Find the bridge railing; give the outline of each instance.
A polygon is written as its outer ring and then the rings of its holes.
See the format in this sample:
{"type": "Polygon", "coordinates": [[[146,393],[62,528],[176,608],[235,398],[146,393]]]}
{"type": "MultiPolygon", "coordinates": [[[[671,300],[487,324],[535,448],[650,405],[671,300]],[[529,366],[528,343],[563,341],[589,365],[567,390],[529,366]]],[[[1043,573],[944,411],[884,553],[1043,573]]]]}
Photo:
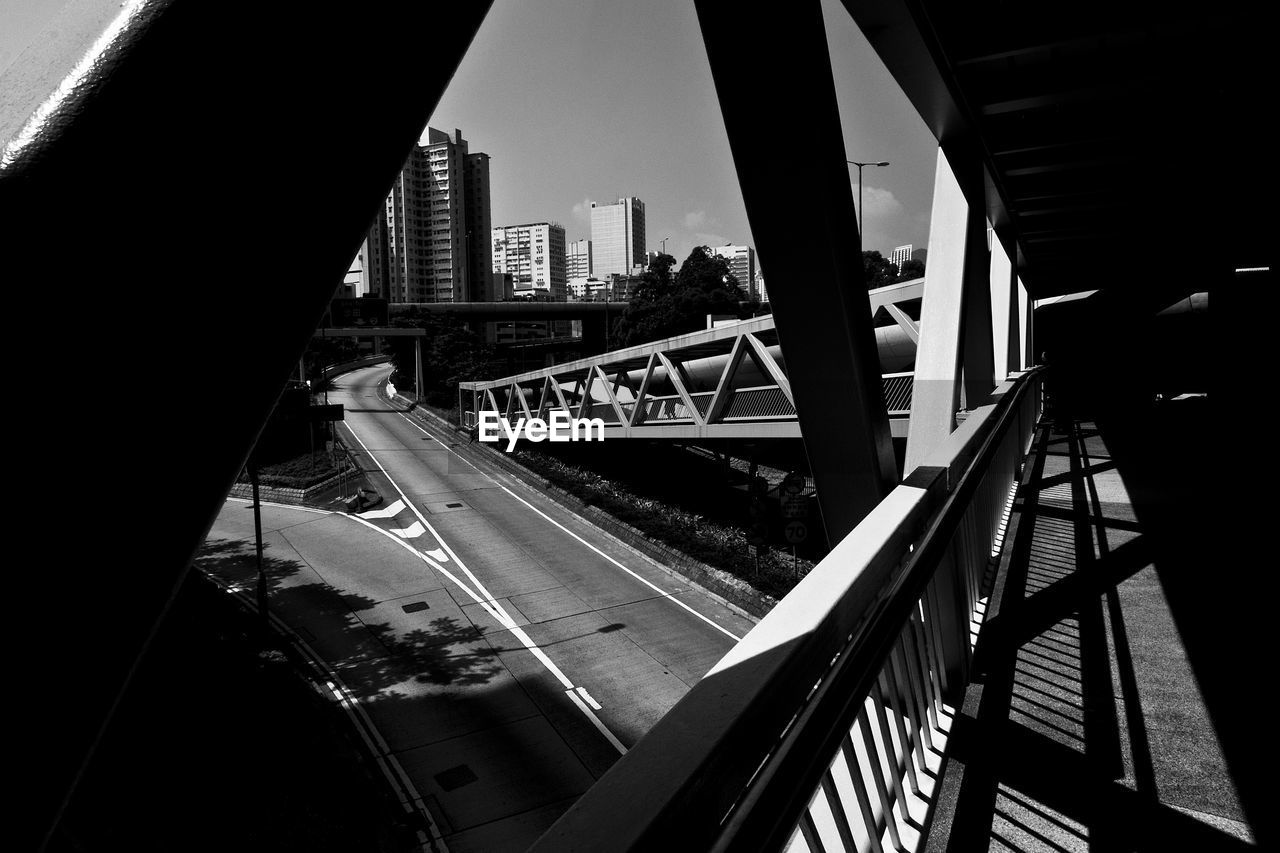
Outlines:
{"type": "Polygon", "coordinates": [[[975,637],[985,606],[986,584],[1040,409],[1040,372],[1031,370],[998,387],[990,405],[974,409],[927,464],[916,469],[539,840],[533,850],[851,850],[916,849],[928,824],[954,703],[966,682],[975,637]]]}

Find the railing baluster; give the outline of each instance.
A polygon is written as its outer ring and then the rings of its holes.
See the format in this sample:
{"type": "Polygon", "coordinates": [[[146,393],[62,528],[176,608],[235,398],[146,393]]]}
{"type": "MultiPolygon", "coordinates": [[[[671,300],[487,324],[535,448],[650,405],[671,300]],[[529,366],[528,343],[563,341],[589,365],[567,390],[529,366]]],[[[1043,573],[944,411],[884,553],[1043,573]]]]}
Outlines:
{"type": "Polygon", "coordinates": [[[927,768],[919,728],[916,724],[918,717],[909,693],[909,684],[902,658],[896,643],[890,655],[891,667],[886,670],[889,675],[898,712],[904,721],[910,736],[910,746],[917,761],[917,769],[923,773],[927,768]]]}
{"type": "Polygon", "coordinates": [[[826,849],[821,839],[811,814],[811,808],[806,808],[801,816],[800,823],[801,833],[811,853],[826,853],[826,849]]]}
{"type": "Polygon", "coordinates": [[[901,842],[885,782],[878,752],[875,746],[874,736],[864,710],[858,716],[857,721],[863,736],[864,746],[867,753],[873,782],[880,800],[882,812],[892,845],[896,848],[901,848],[901,842]]]}
{"type": "MultiPolygon", "coordinates": [[[[833,816],[843,846],[846,851],[857,851],[857,846],[853,837],[846,810],[837,790],[830,768],[822,776],[821,787],[833,816]]],[[[856,767],[848,767],[850,774],[856,772],[856,767]]]]}
{"type": "Polygon", "coordinates": [[[918,637],[916,620],[914,612],[908,619],[903,632],[903,637],[908,653],[919,668],[920,682],[920,697],[924,705],[927,721],[932,728],[938,728],[938,723],[930,681],[928,674],[928,663],[922,651],[918,637]]]}
{"type": "Polygon", "coordinates": [[[850,770],[850,776],[852,784],[870,842],[872,853],[884,853],[877,821],[873,812],[861,773],[860,766],[850,735],[846,733],[841,742],[841,747],[850,770]]]}
{"type": "MultiPolygon", "coordinates": [[[[888,776],[894,792],[899,811],[904,820],[911,820],[899,773],[899,757],[885,716],[886,712],[878,684],[873,683],[870,693],[880,732],[892,769],[888,776]]],[[[904,763],[912,783],[913,791],[918,792],[918,785],[915,778],[914,769],[903,737],[903,753],[904,763]]]]}
{"type": "MultiPolygon", "coordinates": [[[[912,740],[908,738],[903,712],[899,709],[898,688],[893,673],[891,661],[887,661],[885,666],[881,673],[881,677],[885,679],[888,693],[895,698],[895,706],[891,709],[893,722],[898,735],[898,739],[901,746],[903,759],[909,784],[914,794],[920,795],[921,791],[916,774],[916,770],[912,755],[912,740]]],[[[879,694],[878,686],[873,686],[873,690],[884,710],[889,710],[879,694]]]]}
{"type": "Polygon", "coordinates": [[[938,693],[940,697],[945,695],[949,689],[943,653],[940,619],[935,584],[932,579],[926,586],[923,598],[926,612],[925,620],[928,631],[938,685],[938,693]]]}

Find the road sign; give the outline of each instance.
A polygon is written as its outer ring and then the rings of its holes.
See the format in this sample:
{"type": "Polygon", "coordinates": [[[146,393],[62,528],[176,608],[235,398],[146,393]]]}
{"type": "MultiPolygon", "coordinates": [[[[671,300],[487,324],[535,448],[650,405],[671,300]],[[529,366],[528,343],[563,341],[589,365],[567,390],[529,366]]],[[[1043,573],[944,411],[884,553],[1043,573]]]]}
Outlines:
{"type": "Polygon", "coordinates": [[[781,510],[783,518],[792,519],[803,519],[809,516],[809,502],[806,496],[784,492],[781,498],[781,510]]]}
{"type": "Polygon", "coordinates": [[[787,542],[791,544],[798,544],[802,543],[807,539],[808,533],[808,529],[807,525],[804,521],[794,520],[787,523],[784,529],[784,536],[787,542]]]}
{"type": "Polygon", "coordinates": [[[780,487],[783,492],[787,494],[797,495],[803,492],[805,488],[805,479],[803,475],[797,472],[790,472],[783,480],[780,487]]]}
{"type": "Polygon", "coordinates": [[[330,312],[331,325],[337,327],[386,326],[388,322],[388,304],[386,299],[362,297],[363,298],[336,298],[331,301],[330,312]]]}

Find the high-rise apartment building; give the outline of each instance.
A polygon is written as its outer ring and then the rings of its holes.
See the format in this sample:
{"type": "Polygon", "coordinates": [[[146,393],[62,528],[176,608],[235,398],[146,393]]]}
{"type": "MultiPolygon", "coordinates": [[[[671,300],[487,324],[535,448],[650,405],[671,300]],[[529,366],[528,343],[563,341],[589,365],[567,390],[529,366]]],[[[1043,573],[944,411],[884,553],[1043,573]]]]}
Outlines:
{"type": "Polygon", "coordinates": [[[646,263],[645,254],[646,228],[644,203],[637,197],[624,197],[611,204],[599,205],[593,202],[591,206],[591,237],[593,256],[591,274],[601,279],[611,273],[630,275],[641,271],[646,263]]]}
{"type": "Polygon", "coordinates": [[[728,262],[730,271],[736,278],[744,293],[752,294],[756,275],[756,265],[754,249],[749,246],[727,244],[723,246],[710,248],[712,255],[725,258],[728,262]]]}
{"type": "Polygon", "coordinates": [[[584,239],[569,242],[566,252],[565,266],[567,279],[585,278],[591,276],[592,260],[592,241],[584,239]]]}
{"type": "Polygon", "coordinates": [[[519,225],[494,227],[491,231],[492,270],[499,274],[511,274],[513,282],[514,296],[518,298],[534,296],[548,297],[555,301],[564,301],[567,297],[565,234],[564,228],[558,224],[544,222],[519,225]]]}
{"type": "Polygon", "coordinates": [[[895,247],[892,252],[889,260],[901,270],[903,264],[907,261],[911,259],[913,247],[911,243],[903,246],[895,247]]]}
{"type": "Polygon", "coordinates": [[[403,166],[361,249],[366,289],[395,303],[484,301],[496,298],[490,255],[489,157],[482,153],[470,154],[459,129],[452,135],[429,128],[403,166]]]}

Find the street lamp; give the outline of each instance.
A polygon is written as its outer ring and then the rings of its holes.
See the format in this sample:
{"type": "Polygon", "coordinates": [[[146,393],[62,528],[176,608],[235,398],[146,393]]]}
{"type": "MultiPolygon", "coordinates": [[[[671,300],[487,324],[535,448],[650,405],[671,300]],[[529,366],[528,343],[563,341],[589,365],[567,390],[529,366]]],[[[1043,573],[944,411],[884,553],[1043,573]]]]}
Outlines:
{"type": "Polygon", "coordinates": [[[859,192],[858,215],[859,250],[860,255],[863,247],[863,186],[862,171],[865,166],[885,167],[891,164],[887,161],[871,162],[845,161],[849,164],[854,165],[858,168],[858,180],[859,192]]]}

